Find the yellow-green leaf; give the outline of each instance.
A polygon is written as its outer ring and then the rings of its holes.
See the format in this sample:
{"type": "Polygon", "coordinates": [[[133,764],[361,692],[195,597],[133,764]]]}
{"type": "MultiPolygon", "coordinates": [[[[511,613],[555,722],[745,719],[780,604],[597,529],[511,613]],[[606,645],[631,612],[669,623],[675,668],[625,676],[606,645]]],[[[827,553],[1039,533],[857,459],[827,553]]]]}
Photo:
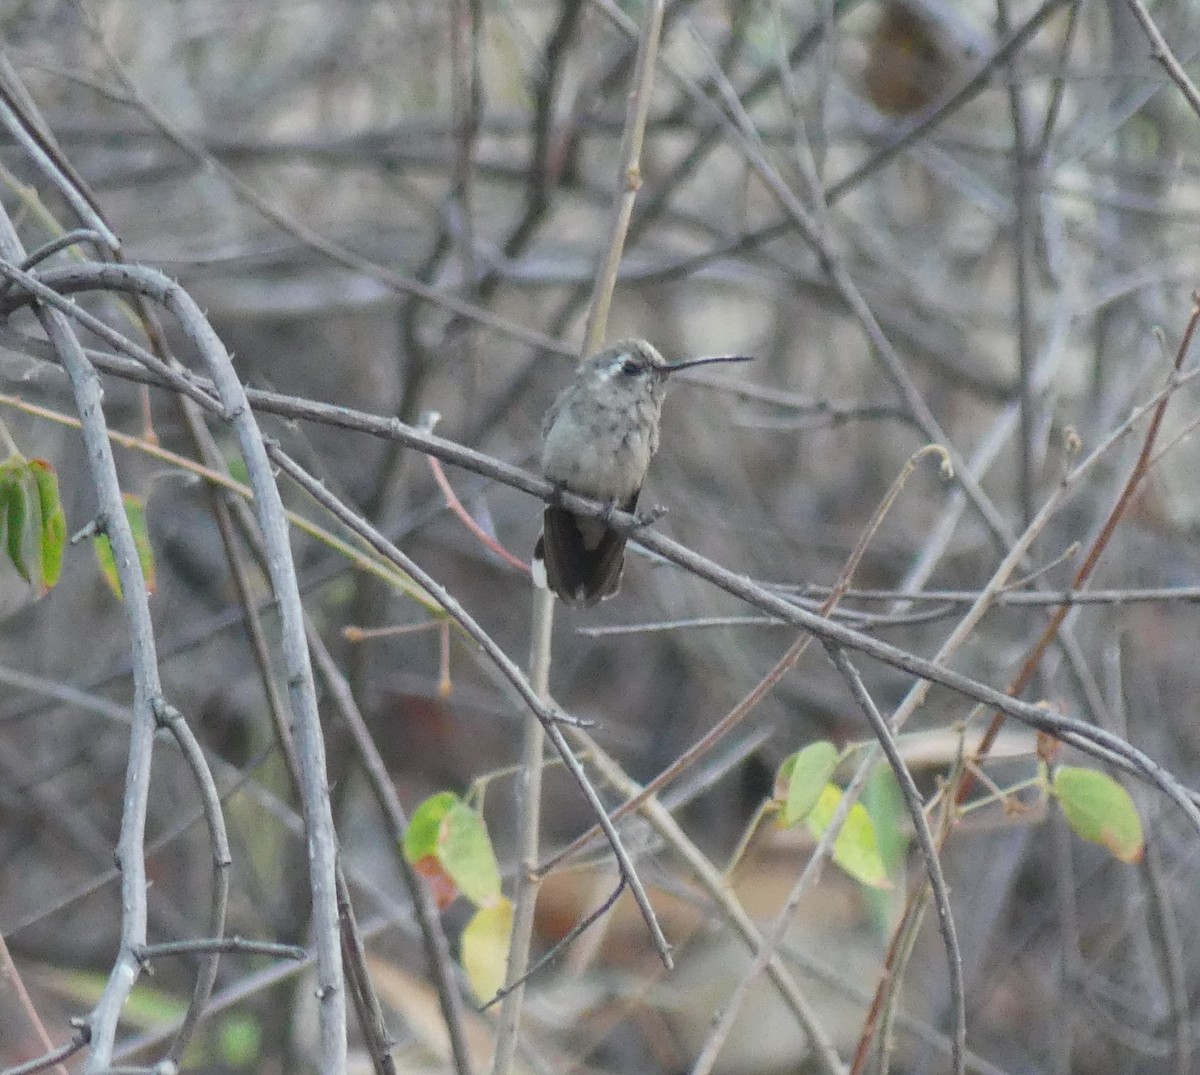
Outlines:
{"type": "Polygon", "coordinates": [[[513,909],[510,901],[502,897],[491,906],[478,910],[463,931],[460,941],[460,959],[477,999],[482,1003],[492,1000],[504,984],[513,922],[513,909]]]}
{"type": "Polygon", "coordinates": [[[1115,858],[1131,863],[1140,861],[1144,852],[1144,836],[1140,819],[1131,797],[1119,783],[1105,773],[1086,768],[1062,766],[1055,770],[1050,790],[1057,799],[1072,830],[1082,838],[1103,845],[1115,858]]]}
{"type": "MultiPolygon", "coordinates": [[[[131,530],[140,566],[148,593],[153,594],[156,588],[156,572],[152,547],[149,538],[143,499],[135,494],[127,493],[122,496],[125,512],[131,530]]],[[[114,595],[121,597],[121,588],[116,563],[111,544],[106,534],[100,533],[94,539],[94,546],[101,571],[114,595]]]]}
{"type": "MultiPolygon", "coordinates": [[[[834,862],[862,884],[877,888],[890,888],[890,882],[878,848],[873,822],[868,812],[861,802],[856,802],[851,807],[835,841],[832,855],[834,862]]],[[[827,784],[822,791],[815,806],[806,819],[806,823],[813,835],[819,838],[827,829],[842,799],[842,790],[835,785],[827,784]]]]}
{"type": "Polygon", "coordinates": [[[30,461],[29,470],[33,478],[38,497],[40,524],[39,546],[40,560],[40,574],[39,583],[44,591],[54,587],[59,581],[67,538],[67,528],[65,516],[62,506],[57,475],[54,466],[45,460],[35,459],[30,461]]]}
{"type": "Polygon", "coordinates": [[[827,785],[837,766],[839,757],[836,747],[828,741],[818,741],[785,759],[779,769],[775,784],[775,798],[782,803],[779,819],[780,826],[791,827],[806,818],[819,801],[823,788],[827,785]]]}
{"type": "Polygon", "coordinates": [[[480,908],[494,905],[501,895],[501,882],[498,865],[482,816],[464,803],[457,803],[443,819],[439,844],[439,858],[464,895],[480,908]]]}

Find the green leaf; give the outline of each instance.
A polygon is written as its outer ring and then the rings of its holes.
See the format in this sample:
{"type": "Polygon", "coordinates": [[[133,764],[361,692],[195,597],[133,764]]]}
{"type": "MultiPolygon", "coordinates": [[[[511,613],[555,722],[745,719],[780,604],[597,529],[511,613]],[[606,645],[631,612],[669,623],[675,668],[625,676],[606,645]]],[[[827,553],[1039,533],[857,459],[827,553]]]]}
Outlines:
{"type": "MultiPolygon", "coordinates": [[[[152,547],[150,542],[144,509],[144,500],[135,494],[125,493],[121,498],[132,534],[139,563],[149,593],[154,594],[156,587],[156,572],[152,547]]],[[[98,534],[93,541],[100,569],[114,595],[121,598],[121,589],[117,567],[111,544],[106,534],[98,534]]]]}
{"type": "Polygon", "coordinates": [[[133,494],[124,494],[122,498],[132,532],[139,561],[148,592],[152,595],[156,589],[156,571],[152,546],[150,542],[147,524],[144,512],[144,500],[133,494]]]}
{"type": "Polygon", "coordinates": [[[221,1057],[226,1065],[232,1068],[247,1068],[260,1059],[262,1044],[262,1029],[258,1019],[248,1013],[235,1013],[227,1014],[221,1019],[217,1029],[221,1057]]]}
{"type": "Polygon", "coordinates": [[[0,502],[3,506],[6,529],[6,552],[17,573],[28,583],[32,580],[24,557],[23,550],[28,513],[28,497],[24,484],[18,475],[6,475],[0,486],[0,502]]]}
{"type": "Polygon", "coordinates": [[[93,546],[100,571],[110,589],[117,598],[121,598],[121,588],[114,555],[110,541],[106,534],[97,534],[93,539],[93,546]]]}
{"type": "Polygon", "coordinates": [[[505,982],[513,919],[513,909],[510,901],[502,897],[496,903],[477,911],[462,933],[460,941],[460,959],[477,999],[482,1003],[492,1000],[505,982]]]}
{"type": "Polygon", "coordinates": [[[905,872],[904,867],[909,839],[904,823],[907,816],[902,794],[892,769],[887,763],[875,766],[864,785],[861,801],[871,818],[881,859],[892,885],[891,892],[867,886],[863,894],[868,914],[879,935],[888,936],[904,906],[905,872]]]}
{"type": "Polygon", "coordinates": [[[439,849],[439,858],[464,895],[479,908],[493,906],[501,895],[501,880],[498,866],[482,815],[463,803],[459,803],[452,808],[443,820],[439,849]]]}
{"type": "Polygon", "coordinates": [[[62,507],[57,473],[52,464],[42,459],[30,460],[29,469],[38,495],[40,526],[39,548],[40,558],[40,571],[39,584],[44,592],[55,586],[60,579],[63,559],[67,538],[67,526],[64,512],[62,507]]]}
{"type": "Polygon", "coordinates": [[[414,865],[428,856],[438,857],[439,836],[443,819],[460,800],[455,793],[447,791],[431,796],[418,805],[411,818],[403,839],[403,852],[407,861],[414,865]]]}
{"type": "Polygon", "coordinates": [[[28,461],[21,453],[15,452],[0,462],[0,482],[13,478],[19,478],[26,473],[28,461]]]}
{"type": "Polygon", "coordinates": [[[779,769],[775,784],[775,796],[783,804],[778,823],[784,827],[791,827],[806,818],[819,801],[823,789],[831,778],[838,764],[839,754],[835,746],[827,741],[818,741],[785,759],[779,769]]]}
{"type": "Polygon", "coordinates": [[[1107,774],[1087,768],[1062,766],[1055,770],[1050,791],[1058,799],[1070,828],[1082,838],[1102,845],[1115,857],[1124,862],[1133,863],[1140,861],[1144,852],[1144,836],[1140,819],[1131,797],[1121,785],[1107,774]]]}
{"type": "MultiPolygon", "coordinates": [[[[875,888],[890,888],[891,884],[879,851],[874,828],[870,815],[861,802],[856,802],[850,809],[834,843],[832,860],[862,884],[875,888]]],[[[827,830],[842,798],[842,790],[835,785],[827,784],[822,791],[816,805],[805,821],[810,831],[818,838],[827,830]]]]}

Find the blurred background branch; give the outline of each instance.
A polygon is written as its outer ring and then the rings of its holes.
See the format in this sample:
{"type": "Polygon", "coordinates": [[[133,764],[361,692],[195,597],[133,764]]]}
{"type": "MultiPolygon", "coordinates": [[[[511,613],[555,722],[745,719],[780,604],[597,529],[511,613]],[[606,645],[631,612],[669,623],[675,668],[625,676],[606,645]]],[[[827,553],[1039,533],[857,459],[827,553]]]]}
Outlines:
{"type": "MultiPolygon", "coordinates": [[[[645,336],[669,358],[740,352],[759,361],[695,376],[672,393],[644,499],[670,508],[632,555],[619,599],[557,618],[550,692],[564,711],[596,722],[581,758],[611,810],[672,765],[758,685],[796,640],[796,604],[815,613],[908,457],[934,439],[956,460],[954,480],[917,471],[869,542],[833,622],[881,635],[880,654],[925,657],[953,645],[953,672],[983,686],[1009,683],[1058,602],[1071,606],[1016,708],[1154,761],[1174,795],[1200,775],[1195,638],[1200,575],[1194,358],[1168,380],[1200,276],[1200,128],[1193,97],[1200,9],[1138,0],[753,0],[666,0],[625,248],[615,275],[606,337],[645,336]],[[1169,390],[1157,456],[1118,517],[1084,596],[1068,590],[1135,461],[1146,424],[1125,422],[1169,390]],[[727,570],[683,570],[682,545],[727,570]],[[747,606],[789,613],[786,636],[747,606]]],[[[5,278],[64,282],[73,264],[115,257],[171,275],[220,337],[266,436],[440,585],[514,663],[528,653],[528,582],[493,550],[528,558],[541,508],[505,465],[536,470],[541,417],[579,355],[596,268],[605,258],[644,3],[533,0],[318,3],[19,0],[2,7],[0,197],[22,251],[8,247],[5,278]],[[432,443],[443,461],[466,528],[418,454],[432,443]],[[440,439],[407,432],[429,408],[441,412],[440,439]]],[[[162,689],[131,691],[130,628],[85,540],[66,548],[61,582],[45,593],[0,558],[0,932],[28,1001],[0,989],[0,1070],[98,1055],[71,1020],[94,1011],[117,956],[137,979],[112,1023],[114,1064],[155,1064],[183,1024],[182,1069],[286,1074],[339,1066],[318,1044],[314,920],[276,611],[245,504],[200,476],[249,477],[186,334],[105,290],[76,297],[72,331],[101,377],[108,428],[163,451],[114,451],[118,492],[142,505],[157,575],[149,611],[162,689]],[[224,934],[308,950],[299,962],[231,944],[154,960],[155,975],[137,974],[113,852],[123,831],[130,729],[160,692],[196,739],[145,753],[145,945],[217,939],[212,886],[227,872],[224,934]],[[229,869],[214,864],[214,801],[225,818],[229,869]],[[195,1027],[187,1006],[199,982],[214,995],[195,1027]],[[131,377],[130,353],[160,365],[131,377]]],[[[763,943],[817,842],[809,830],[756,824],[784,759],[815,739],[843,747],[842,785],[875,741],[863,711],[905,723],[895,746],[929,812],[983,732],[968,703],[858,652],[855,707],[833,665],[807,658],[758,696],[713,776],[688,768],[620,828],[678,964],[665,975],[628,895],[527,985],[516,1069],[646,1073],[687,1071],[754,960],[767,969],[710,1055],[718,1072],[771,1075],[851,1062],[911,884],[925,883],[910,824],[869,766],[854,780],[872,817],[902,819],[887,892],[826,867],[773,950],[763,943]]],[[[1197,834],[1161,793],[1134,789],[1151,849],[1132,866],[1069,834],[1059,811],[1028,791],[1042,764],[1097,764],[1070,747],[1047,763],[1030,732],[1006,726],[967,814],[953,816],[939,855],[961,954],[962,988],[952,987],[935,922],[913,931],[875,1057],[909,1073],[947,1070],[957,1008],[966,1003],[966,1071],[1185,1072],[1192,1062],[1200,973],[1197,834]]],[[[397,850],[407,815],[433,791],[477,789],[509,893],[518,856],[511,806],[522,706],[488,660],[420,595],[343,553],[352,536],[288,486],[284,506],[325,531],[289,531],[325,746],[332,824],[343,869],[341,925],[371,1033],[351,1019],[348,1070],[483,1071],[494,1047],[492,1015],[474,1013],[455,954],[467,919],[458,903],[439,914],[397,850]]],[[[69,381],[16,283],[0,288],[4,442],[55,467],[71,534],[102,514],[78,432],[45,417],[76,413],[69,381]]],[[[543,877],[532,921],[536,959],[612,892],[611,858],[596,845],[543,877]]],[[[544,773],[541,840],[547,860],[592,824],[593,812],[557,765],[544,773]]]]}

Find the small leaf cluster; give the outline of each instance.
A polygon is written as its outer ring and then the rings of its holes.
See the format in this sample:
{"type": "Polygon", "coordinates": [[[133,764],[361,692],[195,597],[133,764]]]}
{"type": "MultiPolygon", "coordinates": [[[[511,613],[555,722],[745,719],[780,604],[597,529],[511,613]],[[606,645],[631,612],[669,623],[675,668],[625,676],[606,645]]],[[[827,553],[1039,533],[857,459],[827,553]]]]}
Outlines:
{"type": "MultiPolygon", "coordinates": [[[[1029,782],[1040,786],[1042,794],[1057,801],[1071,830],[1081,838],[1104,846],[1115,858],[1131,864],[1140,861],[1144,852],[1144,834],[1137,810],[1125,787],[1105,773],[1090,768],[1052,765],[1043,757],[1037,778],[1029,782]]],[[[803,822],[817,839],[827,830],[844,792],[831,780],[843,756],[832,743],[819,740],[786,758],[776,776],[773,805],[780,825],[787,828],[803,822]]],[[[881,836],[890,837],[892,829],[898,827],[900,806],[897,802],[887,817],[876,816],[861,803],[853,804],[834,843],[832,860],[862,885],[878,890],[892,887],[884,857],[880,852],[881,836]]]]}
{"type": "MultiPolygon", "coordinates": [[[[820,838],[828,828],[841,802],[843,790],[830,781],[841,759],[838,749],[829,741],[818,741],[785,759],[776,776],[775,793],[779,825],[788,828],[803,822],[815,838],[820,838]]],[[[891,882],[879,848],[875,820],[861,802],[856,802],[851,807],[833,845],[832,860],[860,884],[877,889],[891,888],[891,882]]]]}
{"type": "Polygon", "coordinates": [[[66,521],[61,502],[57,474],[52,464],[42,459],[27,459],[15,450],[0,466],[0,530],[3,534],[4,555],[20,577],[37,588],[41,595],[47,592],[59,581],[67,537],[66,521]]]}
{"type": "Polygon", "coordinates": [[[504,985],[513,918],[512,903],[503,895],[496,856],[481,813],[450,791],[435,794],[422,802],[414,812],[403,840],[404,857],[428,882],[440,910],[446,908],[461,894],[478,908],[460,937],[460,959],[477,998],[482,1002],[490,1001],[504,985]]]}

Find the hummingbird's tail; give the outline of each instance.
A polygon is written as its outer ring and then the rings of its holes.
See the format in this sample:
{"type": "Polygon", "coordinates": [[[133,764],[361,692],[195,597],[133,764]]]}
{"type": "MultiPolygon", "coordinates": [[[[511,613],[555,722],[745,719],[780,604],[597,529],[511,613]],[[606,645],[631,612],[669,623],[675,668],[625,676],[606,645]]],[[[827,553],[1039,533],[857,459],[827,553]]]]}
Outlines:
{"type": "MultiPolygon", "coordinates": [[[[626,536],[616,532],[599,520],[575,515],[557,505],[548,505],[544,511],[543,531],[535,547],[532,568],[535,582],[554,591],[568,606],[589,607],[617,593],[622,579],[626,536]]],[[[627,512],[633,512],[637,499],[636,493],[627,503],[617,506],[627,512]]]]}

